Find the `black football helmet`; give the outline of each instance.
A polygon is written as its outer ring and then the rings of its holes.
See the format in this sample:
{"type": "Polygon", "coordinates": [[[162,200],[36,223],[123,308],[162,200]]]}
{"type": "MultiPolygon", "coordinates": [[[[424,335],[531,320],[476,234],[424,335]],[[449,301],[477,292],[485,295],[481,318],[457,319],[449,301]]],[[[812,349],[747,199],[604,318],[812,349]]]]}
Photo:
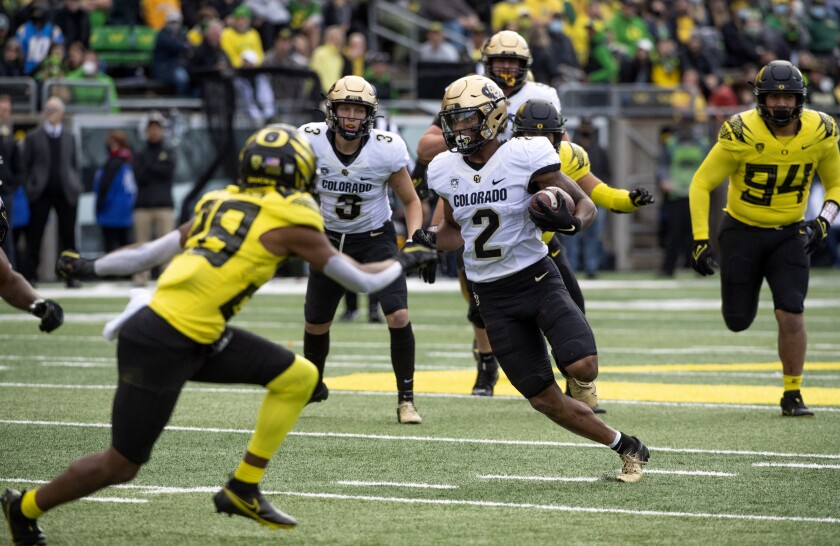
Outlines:
{"type": "Polygon", "coordinates": [[[756,100],[756,107],[761,117],[767,122],[777,127],[784,127],[801,116],[806,96],[806,89],[803,76],[799,69],[788,61],[782,60],[775,60],[764,66],[758,73],[755,80],[753,90],[756,100]],[[771,110],[766,107],[766,96],[771,93],[792,94],[796,95],[796,105],[793,109],[776,107],[771,110]]]}
{"type": "Polygon", "coordinates": [[[4,243],[10,228],[7,212],[5,206],[1,197],[0,198],[0,246],[4,243]]]}
{"type": "Polygon", "coordinates": [[[512,128],[514,137],[522,136],[526,133],[554,134],[553,144],[559,151],[562,136],[565,132],[565,124],[566,120],[562,118],[560,113],[551,101],[543,99],[530,99],[521,105],[514,118],[512,128]]]}
{"type": "Polygon", "coordinates": [[[313,193],[316,162],[315,154],[306,138],[298,134],[295,127],[287,124],[272,124],[256,132],[248,138],[239,155],[239,186],[245,189],[274,189],[283,194],[295,191],[313,193]]]}

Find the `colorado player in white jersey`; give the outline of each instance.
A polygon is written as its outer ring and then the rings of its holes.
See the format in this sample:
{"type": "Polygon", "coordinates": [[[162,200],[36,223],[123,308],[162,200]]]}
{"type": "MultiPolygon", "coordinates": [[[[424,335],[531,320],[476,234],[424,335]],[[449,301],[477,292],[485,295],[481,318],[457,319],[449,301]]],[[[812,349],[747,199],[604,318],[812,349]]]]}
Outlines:
{"type": "Polygon", "coordinates": [[[500,364],[512,385],[531,403],[532,407],[569,431],[611,447],[620,455],[624,465],[618,479],[632,483],[641,480],[641,467],[648,461],[648,450],[641,441],[613,429],[597,417],[588,405],[564,394],[556,382],[545,344],[547,338],[559,370],[565,375],[593,382],[598,372],[597,351],[594,336],[584,316],[567,291],[558,270],[540,239],[542,229],[573,234],[588,226],[596,216],[596,207],[579,186],[560,173],[560,160],[554,147],[545,137],[518,137],[504,143],[497,137],[508,117],[503,92],[493,81],[481,76],[467,76],[452,83],[446,90],[439,116],[448,148],[454,153],[439,154],[428,167],[428,183],[443,200],[443,218],[436,233],[422,230],[412,235],[415,242],[451,251],[463,245],[466,274],[473,282],[473,295],[486,326],[487,335],[500,364]],[[571,195],[577,206],[572,215],[559,195],[561,204],[557,211],[533,212],[529,205],[533,193],[550,186],[560,187],[571,195]]]}
{"type": "MultiPolygon", "coordinates": [[[[308,138],[318,159],[316,183],[326,234],[337,248],[363,264],[396,256],[398,250],[387,192],[389,185],[405,208],[406,227],[408,234],[421,227],[422,217],[421,204],[413,188],[407,167],[410,160],[406,145],[396,133],[372,128],[379,104],[374,90],[366,80],[356,76],[347,76],[334,83],[326,95],[327,120],[323,122],[303,125],[297,130],[308,138]]],[[[413,383],[415,363],[415,341],[407,310],[407,290],[405,278],[401,277],[377,294],[390,331],[392,365],[395,373],[398,393],[397,417],[400,423],[419,424],[422,420],[413,402],[413,383]]],[[[322,379],[330,344],[329,332],[337,307],[346,291],[342,286],[315,270],[309,277],[305,306],[304,354],[319,369],[319,384],[310,401],[319,402],[328,398],[328,389],[322,379]]]]}

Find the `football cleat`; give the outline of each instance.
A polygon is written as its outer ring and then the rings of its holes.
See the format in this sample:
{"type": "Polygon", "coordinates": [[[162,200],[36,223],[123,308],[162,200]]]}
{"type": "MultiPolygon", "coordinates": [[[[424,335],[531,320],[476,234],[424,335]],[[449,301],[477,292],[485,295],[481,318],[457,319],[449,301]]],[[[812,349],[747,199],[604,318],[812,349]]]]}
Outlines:
{"type": "Polygon", "coordinates": [[[14,489],[6,489],[0,500],[4,516],[6,518],[12,541],[13,546],[38,545],[47,545],[45,536],[39,527],[36,519],[27,518],[21,511],[21,500],[25,491],[22,492],[14,489]]]}
{"type": "Polygon", "coordinates": [[[397,411],[398,422],[401,424],[422,424],[422,419],[417,410],[413,402],[409,401],[403,401],[398,404],[397,411]]]}
{"type": "Polygon", "coordinates": [[[329,390],[325,383],[322,381],[318,383],[307,404],[320,402],[324,401],[328,398],[329,394],[329,390]]]}
{"type": "Polygon", "coordinates": [[[625,451],[619,454],[623,462],[622,470],[617,477],[618,480],[627,483],[636,483],[642,480],[642,466],[648,463],[649,457],[649,450],[637,437],[631,437],[634,441],[633,445],[628,447],[625,451]]]}
{"type": "Polygon", "coordinates": [[[590,382],[585,382],[579,381],[573,378],[569,378],[567,382],[571,397],[586,404],[593,410],[598,407],[597,392],[596,386],[594,381],[590,382]]]}
{"type": "Polygon", "coordinates": [[[292,529],[297,523],[295,519],[272,506],[257,489],[254,493],[242,496],[232,491],[229,487],[225,486],[213,496],[213,500],[217,512],[226,514],[230,516],[237,515],[253,519],[262,525],[274,529],[292,529]]]}
{"type": "Polygon", "coordinates": [[[802,417],[811,417],[815,414],[805,405],[799,390],[795,391],[785,391],[783,396],[780,401],[783,416],[802,417]]]}

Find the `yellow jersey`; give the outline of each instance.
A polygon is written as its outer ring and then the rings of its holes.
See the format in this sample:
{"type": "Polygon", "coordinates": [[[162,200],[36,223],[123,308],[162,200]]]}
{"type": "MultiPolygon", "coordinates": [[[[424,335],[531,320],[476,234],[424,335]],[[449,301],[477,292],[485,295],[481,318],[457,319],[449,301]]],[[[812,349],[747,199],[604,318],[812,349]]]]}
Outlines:
{"type": "Polygon", "coordinates": [[[728,177],[730,181],[725,210],[734,218],[748,225],[765,228],[774,228],[803,221],[813,177],[818,173],[826,191],[826,198],[840,202],[840,152],[838,148],[838,128],[833,118],[821,112],[806,109],[802,112],[799,131],[794,136],[778,137],[773,134],[757,111],[753,109],[731,116],[720,128],[717,142],[694,175],[689,191],[693,233],[696,240],[708,239],[709,193],[728,177]]]}
{"type": "Polygon", "coordinates": [[[307,226],[323,232],[323,222],[318,205],[309,193],[294,192],[285,196],[273,190],[247,191],[232,185],[224,189],[206,193],[196,206],[194,220],[183,251],[173,259],[159,279],[157,287],[149,306],[180,332],[198,343],[211,344],[222,335],[227,321],[235,315],[256,291],[261,286],[273,277],[279,264],[288,257],[271,254],[261,243],[260,237],[270,230],[292,226],[307,226]]]}

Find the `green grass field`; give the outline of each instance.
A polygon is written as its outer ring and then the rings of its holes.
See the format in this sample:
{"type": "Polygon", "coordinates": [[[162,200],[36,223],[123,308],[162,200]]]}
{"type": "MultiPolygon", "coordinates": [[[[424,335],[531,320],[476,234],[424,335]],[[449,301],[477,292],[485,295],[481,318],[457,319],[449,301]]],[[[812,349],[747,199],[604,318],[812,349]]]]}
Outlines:
{"type": "MultiPolygon", "coordinates": [[[[235,467],[245,448],[262,392],[250,387],[189,384],[149,463],[132,483],[56,509],[42,518],[41,525],[52,545],[367,544],[837,544],[840,533],[840,342],[840,276],[836,271],[814,270],[807,305],[809,348],[803,395],[817,415],[807,420],[780,417],[781,375],[770,295],[765,289],[756,324],[739,335],[726,330],[719,312],[719,277],[700,279],[686,271],[676,281],[657,281],[644,274],[609,275],[582,283],[600,354],[599,392],[609,425],[642,438],[651,449],[651,460],[641,484],[623,484],[614,478],[621,464],[614,452],[562,430],[537,413],[501,379],[494,399],[468,397],[474,376],[465,303],[451,282],[428,287],[411,282],[410,312],[417,341],[416,402],[425,422],[418,426],[398,425],[395,416],[396,399],[386,326],[364,322],[335,323],[327,369],[330,400],[306,407],[295,429],[269,467],[262,487],[271,501],[300,521],[293,531],[270,531],[244,519],[216,516],[210,498],[235,467]]],[[[63,327],[49,336],[38,332],[36,320],[5,305],[0,306],[0,487],[30,488],[52,477],[78,456],[103,449],[109,442],[110,407],[115,383],[115,345],[101,339],[102,325],[127,303],[127,284],[91,284],[73,292],[45,284],[40,292],[63,303],[67,317],[63,327]]],[[[257,294],[234,323],[302,352],[303,282],[275,282],[257,294]]]]}

